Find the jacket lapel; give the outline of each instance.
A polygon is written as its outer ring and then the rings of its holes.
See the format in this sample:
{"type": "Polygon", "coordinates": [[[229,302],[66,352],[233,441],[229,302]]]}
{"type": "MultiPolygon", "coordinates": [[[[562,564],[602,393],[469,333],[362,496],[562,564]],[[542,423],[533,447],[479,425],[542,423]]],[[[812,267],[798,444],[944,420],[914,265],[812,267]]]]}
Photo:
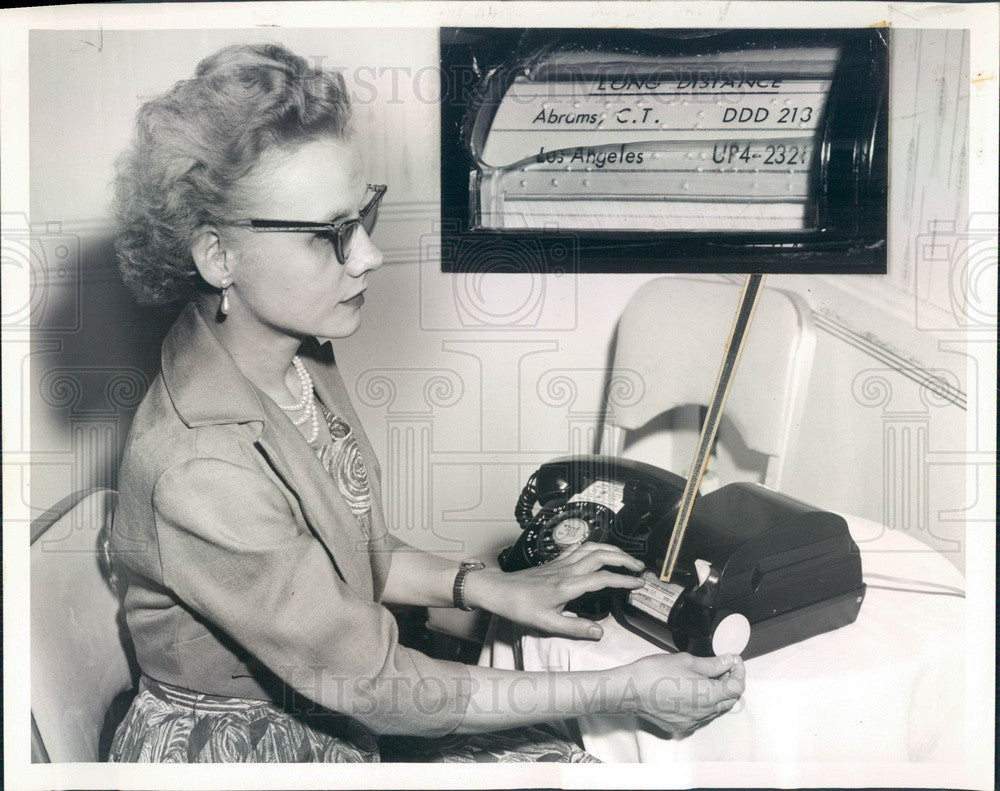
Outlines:
{"type": "Polygon", "coordinates": [[[324,544],[340,575],[350,587],[366,599],[373,596],[371,572],[366,538],[362,535],[355,516],[337,490],[337,484],[324,469],[315,452],[305,441],[298,430],[276,406],[265,402],[264,407],[266,422],[258,443],[274,469],[297,496],[304,514],[316,537],[324,544]]]}
{"type": "MultiPolygon", "coordinates": [[[[183,421],[191,427],[232,423],[252,424],[260,430],[257,443],[272,467],[298,499],[306,519],[317,537],[324,545],[344,581],[365,599],[373,596],[372,574],[366,538],[362,536],[354,515],[312,449],[284,413],[246,378],[191,304],[181,313],[164,342],[161,360],[163,377],[174,406],[183,421]]],[[[371,449],[364,437],[341,383],[330,383],[335,378],[333,365],[308,364],[318,392],[325,403],[347,415],[358,437],[365,462],[369,463],[371,449]]],[[[377,495],[373,509],[378,510],[377,495]]],[[[371,485],[378,486],[375,476],[371,485]]]]}

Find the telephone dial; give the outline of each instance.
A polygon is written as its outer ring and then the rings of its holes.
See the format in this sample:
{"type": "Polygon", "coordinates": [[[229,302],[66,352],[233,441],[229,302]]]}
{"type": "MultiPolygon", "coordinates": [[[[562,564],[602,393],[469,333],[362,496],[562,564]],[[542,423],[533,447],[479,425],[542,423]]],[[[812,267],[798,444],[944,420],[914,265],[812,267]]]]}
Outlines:
{"type": "MultiPolygon", "coordinates": [[[[705,656],[721,653],[720,646],[736,641],[745,659],[854,622],[864,597],[860,555],[843,518],[753,483],[733,483],[701,496],[695,504],[675,570],[669,581],[651,581],[635,592],[613,589],[585,595],[567,605],[567,609],[596,620],[611,614],[624,626],[659,646],[705,656]]],[[[549,562],[574,545],[589,541],[614,544],[645,563],[654,573],[660,573],[686,480],[668,471],[632,460],[598,456],[561,457],[541,466],[524,487],[514,511],[523,533],[497,557],[502,570],[510,572],[549,562]]]]}

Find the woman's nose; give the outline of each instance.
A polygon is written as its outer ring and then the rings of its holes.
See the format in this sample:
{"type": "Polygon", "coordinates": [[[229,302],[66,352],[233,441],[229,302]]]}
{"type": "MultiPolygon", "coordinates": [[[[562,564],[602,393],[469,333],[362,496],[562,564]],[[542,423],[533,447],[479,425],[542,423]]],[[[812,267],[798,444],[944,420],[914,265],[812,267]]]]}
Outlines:
{"type": "Polygon", "coordinates": [[[350,276],[359,277],[365,273],[380,268],[383,262],[383,255],[381,251],[372,241],[363,228],[359,227],[355,232],[346,266],[350,276]]]}

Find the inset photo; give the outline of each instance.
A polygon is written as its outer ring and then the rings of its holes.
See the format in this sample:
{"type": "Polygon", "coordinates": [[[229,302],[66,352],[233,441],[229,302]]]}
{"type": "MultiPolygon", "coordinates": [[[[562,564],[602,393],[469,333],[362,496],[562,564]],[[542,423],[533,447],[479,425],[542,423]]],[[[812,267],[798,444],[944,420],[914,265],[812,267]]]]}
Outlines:
{"type": "Polygon", "coordinates": [[[577,237],[580,272],[711,271],[886,273],[886,203],[887,199],[890,30],[564,29],[453,28],[441,30],[442,104],[442,220],[446,237],[455,241],[441,263],[445,271],[487,270],[511,265],[496,245],[523,245],[526,258],[548,270],[566,266],[548,253],[548,238],[569,233],[577,237]]]}

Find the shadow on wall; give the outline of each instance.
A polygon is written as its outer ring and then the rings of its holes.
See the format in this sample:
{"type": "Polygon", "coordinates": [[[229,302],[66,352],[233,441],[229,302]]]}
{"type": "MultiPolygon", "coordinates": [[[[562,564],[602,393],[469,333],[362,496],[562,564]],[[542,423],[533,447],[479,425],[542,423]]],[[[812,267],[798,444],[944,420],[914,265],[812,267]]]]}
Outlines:
{"type": "Polygon", "coordinates": [[[118,275],[112,235],[107,232],[90,234],[36,234],[32,237],[30,386],[31,468],[30,506],[35,514],[71,493],[95,487],[116,488],[118,463],[134,412],[159,369],[160,345],[177,311],[138,306],[118,275]]]}

